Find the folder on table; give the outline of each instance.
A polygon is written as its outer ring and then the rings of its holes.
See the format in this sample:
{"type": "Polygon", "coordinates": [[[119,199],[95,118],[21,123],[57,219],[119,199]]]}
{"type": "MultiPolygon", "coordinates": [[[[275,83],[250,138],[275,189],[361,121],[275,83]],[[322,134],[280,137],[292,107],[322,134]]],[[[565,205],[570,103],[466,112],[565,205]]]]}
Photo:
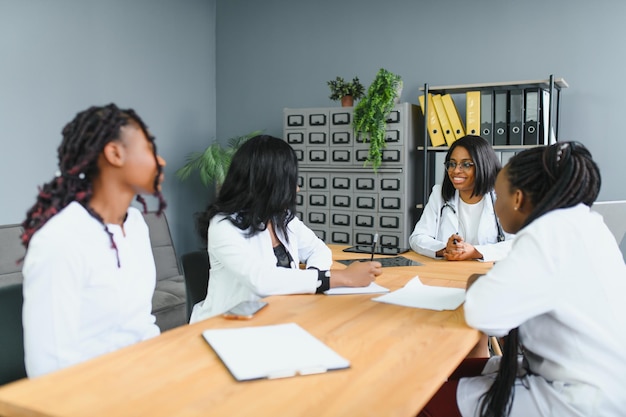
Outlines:
{"type": "Polygon", "coordinates": [[[312,374],[347,368],[351,365],[348,360],[342,357],[322,342],[295,323],[251,327],[211,329],[203,331],[202,335],[225,365],[236,380],[242,381],[266,378],[270,379],[312,374]]]}
{"type": "Polygon", "coordinates": [[[524,95],[522,89],[514,89],[509,91],[508,119],[508,145],[522,145],[523,141],[523,127],[524,95]]]}
{"type": "Polygon", "coordinates": [[[494,91],[494,128],[493,145],[508,145],[508,128],[507,124],[508,118],[508,91],[494,91]]]}
{"type": "Polygon", "coordinates": [[[465,136],[465,129],[457,108],[451,95],[450,94],[446,94],[441,96],[442,101],[449,121],[456,141],[462,137],[465,136]]]}
{"type": "Polygon", "coordinates": [[[480,114],[481,126],[480,135],[491,144],[493,145],[493,91],[480,91],[480,114]]]}
{"type": "MultiPolygon", "coordinates": [[[[428,105],[427,126],[430,139],[432,146],[440,146],[445,144],[445,141],[437,115],[434,106],[432,99],[432,94],[428,94],[428,105]]],[[[422,112],[424,115],[424,95],[418,97],[422,112]]]]}
{"type": "Polygon", "coordinates": [[[481,136],[481,113],[480,115],[481,106],[480,102],[481,98],[481,91],[467,91],[466,94],[466,134],[470,135],[474,135],[481,136]]]}
{"type": "Polygon", "coordinates": [[[451,126],[450,122],[446,113],[445,109],[441,95],[436,94],[432,96],[433,104],[439,120],[445,141],[448,146],[452,145],[456,139],[451,126]]]}
{"type": "Polygon", "coordinates": [[[540,102],[539,98],[541,93],[541,89],[531,88],[525,90],[524,130],[523,141],[523,145],[537,145],[540,143],[539,138],[539,130],[540,124],[539,120],[540,110],[540,102]]]}

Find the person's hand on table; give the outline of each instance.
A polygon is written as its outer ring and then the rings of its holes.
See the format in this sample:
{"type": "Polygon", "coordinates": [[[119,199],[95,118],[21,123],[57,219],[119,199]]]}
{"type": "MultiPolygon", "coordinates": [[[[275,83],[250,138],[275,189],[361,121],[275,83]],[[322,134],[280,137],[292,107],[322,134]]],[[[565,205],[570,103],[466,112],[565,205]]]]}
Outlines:
{"type": "Polygon", "coordinates": [[[352,262],[344,269],[335,269],[331,270],[330,287],[365,287],[375,280],[382,272],[382,266],[380,262],[374,261],[366,261],[362,262],[352,262]]]}

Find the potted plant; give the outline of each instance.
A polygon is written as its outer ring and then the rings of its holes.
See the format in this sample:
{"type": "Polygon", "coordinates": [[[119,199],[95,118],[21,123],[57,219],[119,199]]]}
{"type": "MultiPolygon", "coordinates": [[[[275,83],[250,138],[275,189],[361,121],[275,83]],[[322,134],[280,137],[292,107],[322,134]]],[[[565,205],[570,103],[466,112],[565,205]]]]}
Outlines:
{"type": "Polygon", "coordinates": [[[193,152],[188,155],[185,165],[178,169],[175,174],[182,181],[186,180],[193,172],[198,171],[201,182],[207,187],[214,181],[217,193],[224,180],[234,154],[241,145],[249,139],[262,133],[262,131],[254,131],[245,135],[235,137],[228,139],[227,146],[223,147],[219,142],[215,142],[210,145],[201,152],[193,152]]]}
{"type": "Polygon", "coordinates": [[[364,87],[359,81],[358,77],[354,77],[351,82],[346,82],[343,78],[338,76],[335,80],[328,81],[327,83],[331,91],[330,99],[336,101],[341,100],[343,107],[349,107],[353,105],[354,101],[363,97],[365,91],[364,87]]]}
{"type": "Polygon", "coordinates": [[[369,137],[370,145],[368,157],[365,164],[371,163],[375,173],[382,163],[382,151],[385,146],[385,136],[388,116],[400,94],[402,86],[402,81],[400,76],[392,73],[381,67],[372,83],[369,87],[366,95],[357,105],[354,109],[353,122],[353,127],[356,134],[364,141],[369,137]]]}

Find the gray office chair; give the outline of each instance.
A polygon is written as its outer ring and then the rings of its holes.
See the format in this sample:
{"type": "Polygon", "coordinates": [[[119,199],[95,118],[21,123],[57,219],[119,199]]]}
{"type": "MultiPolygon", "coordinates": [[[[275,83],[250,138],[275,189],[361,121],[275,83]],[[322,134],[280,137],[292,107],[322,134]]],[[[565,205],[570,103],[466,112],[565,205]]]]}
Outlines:
{"type": "Polygon", "coordinates": [[[22,308],[23,302],[22,287],[21,283],[0,286],[0,385],[7,383],[26,377],[24,361],[23,329],[22,324],[22,308]]]}
{"type": "Polygon", "coordinates": [[[194,251],[182,255],[181,260],[187,295],[187,320],[189,321],[192,311],[194,305],[206,298],[209,278],[209,263],[208,254],[205,249],[204,251],[194,251]]]}

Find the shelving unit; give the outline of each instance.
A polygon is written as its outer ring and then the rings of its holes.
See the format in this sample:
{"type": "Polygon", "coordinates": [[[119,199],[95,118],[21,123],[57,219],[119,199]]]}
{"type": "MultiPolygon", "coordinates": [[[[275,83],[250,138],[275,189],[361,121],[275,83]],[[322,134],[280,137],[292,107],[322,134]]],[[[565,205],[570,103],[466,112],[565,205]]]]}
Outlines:
{"type": "Polygon", "coordinates": [[[378,242],[381,246],[406,247],[408,238],[417,219],[417,191],[419,180],[417,153],[419,131],[415,125],[419,120],[419,108],[409,103],[398,103],[388,116],[382,164],[376,174],[370,166],[363,166],[369,151],[369,143],[357,140],[352,128],[353,107],[284,109],[284,139],[294,148],[299,160],[299,170],[298,217],[325,242],[350,245],[371,245],[375,233],[379,234],[378,242]]]}
{"type": "MultiPolygon", "coordinates": [[[[453,85],[441,86],[430,86],[426,84],[420,89],[426,98],[430,94],[448,94],[455,95],[464,94],[470,91],[508,92],[514,90],[538,89],[549,92],[549,105],[547,123],[548,134],[542,138],[547,142],[554,131],[554,139],[558,138],[560,114],[560,100],[561,90],[570,87],[563,78],[556,78],[551,74],[548,79],[489,83],[453,85]]],[[[437,167],[434,163],[436,153],[448,152],[449,146],[440,146],[436,147],[430,146],[428,128],[426,117],[428,113],[428,100],[424,100],[424,107],[422,115],[422,130],[421,135],[424,141],[417,147],[421,157],[422,173],[422,180],[419,187],[419,192],[421,199],[416,208],[421,210],[428,199],[432,186],[440,180],[437,175],[437,167]]],[[[492,145],[495,151],[503,155],[508,156],[513,153],[540,145],[492,145]]],[[[495,125],[495,120],[492,112],[492,119],[495,125]]],[[[458,102],[465,104],[464,100],[458,102]]],[[[541,122],[546,124],[546,119],[541,122]]],[[[484,137],[483,132],[479,134],[484,137]]]]}

